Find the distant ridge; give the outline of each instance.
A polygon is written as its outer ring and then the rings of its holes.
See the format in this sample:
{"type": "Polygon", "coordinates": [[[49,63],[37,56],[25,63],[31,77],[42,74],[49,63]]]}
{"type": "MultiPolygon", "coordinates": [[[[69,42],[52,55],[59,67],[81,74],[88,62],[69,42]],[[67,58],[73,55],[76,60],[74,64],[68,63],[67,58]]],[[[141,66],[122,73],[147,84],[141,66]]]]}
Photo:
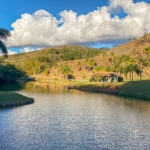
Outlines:
{"type": "Polygon", "coordinates": [[[126,55],[130,55],[134,57],[137,56],[141,56],[143,55],[143,51],[146,47],[150,47],[150,34],[146,34],[148,35],[145,35],[138,39],[133,39],[133,40],[129,42],[118,46],[111,49],[108,53],[109,55],[112,51],[115,55],[119,56],[124,54],[126,55]]]}

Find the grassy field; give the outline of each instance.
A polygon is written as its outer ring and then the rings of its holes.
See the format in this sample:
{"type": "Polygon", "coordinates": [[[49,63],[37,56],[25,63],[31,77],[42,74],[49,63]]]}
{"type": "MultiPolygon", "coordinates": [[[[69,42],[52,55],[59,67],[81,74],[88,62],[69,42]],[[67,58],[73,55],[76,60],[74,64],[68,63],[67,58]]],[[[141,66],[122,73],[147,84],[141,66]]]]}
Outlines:
{"type": "Polygon", "coordinates": [[[95,82],[90,82],[87,80],[70,80],[72,81],[64,80],[54,80],[53,82],[57,84],[64,84],[72,86],[75,86],[86,90],[90,89],[94,91],[99,90],[106,90],[113,89],[117,91],[118,93],[118,95],[123,96],[131,97],[139,99],[150,100],[150,80],[149,78],[145,78],[141,81],[140,82],[138,78],[135,81],[131,82],[123,82],[113,83],[95,82]]]}
{"type": "Polygon", "coordinates": [[[120,87],[118,91],[118,94],[124,96],[135,97],[137,98],[150,100],[150,80],[143,80],[141,81],[127,82],[121,86],[120,87]]]}
{"type": "Polygon", "coordinates": [[[32,98],[29,98],[20,94],[12,92],[6,92],[0,91],[0,102],[11,102],[20,101],[24,101],[30,99],[32,98]]]}

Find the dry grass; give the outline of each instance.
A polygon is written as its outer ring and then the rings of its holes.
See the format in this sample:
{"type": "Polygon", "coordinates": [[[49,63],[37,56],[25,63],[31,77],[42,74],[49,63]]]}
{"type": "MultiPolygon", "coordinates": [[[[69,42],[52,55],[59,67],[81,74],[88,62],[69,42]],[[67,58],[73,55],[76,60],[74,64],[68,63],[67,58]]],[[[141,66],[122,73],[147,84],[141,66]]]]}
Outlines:
{"type": "MultiPolygon", "coordinates": [[[[115,55],[115,56],[119,56],[123,55],[123,54],[132,56],[133,57],[139,56],[146,57],[146,54],[144,54],[143,50],[148,47],[150,47],[150,35],[148,35],[148,37],[146,41],[145,42],[144,37],[142,37],[133,41],[126,43],[111,49],[112,50],[107,51],[107,57],[105,58],[101,57],[103,56],[101,55],[94,57],[94,59],[98,66],[105,66],[109,64],[109,63],[108,59],[111,57],[110,55],[112,51],[115,55]]],[[[92,74],[97,73],[93,71],[88,72],[86,69],[87,64],[86,63],[85,59],[80,59],[82,60],[71,60],[73,61],[60,62],[59,61],[58,66],[60,66],[64,64],[68,64],[73,70],[74,73],[72,74],[74,75],[76,79],[82,79],[83,76],[86,76],[86,79],[88,79],[90,78],[92,74]],[[82,68],[79,72],[79,68],[78,63],[80,61],[81,63],[81,68],[82,68]]],[[[60,69],[57,67],[53,67],[49,76],[50,77],[55,77],[53,76],[59,77],[61,76],[58,70],[60,69]]],[[[150,74],[150,70],[148,68],[144,68],[143,73],[144,78],[150,74]]],[[[135,77],[138,78],[136,74],[135,73],[135,77]]]]}

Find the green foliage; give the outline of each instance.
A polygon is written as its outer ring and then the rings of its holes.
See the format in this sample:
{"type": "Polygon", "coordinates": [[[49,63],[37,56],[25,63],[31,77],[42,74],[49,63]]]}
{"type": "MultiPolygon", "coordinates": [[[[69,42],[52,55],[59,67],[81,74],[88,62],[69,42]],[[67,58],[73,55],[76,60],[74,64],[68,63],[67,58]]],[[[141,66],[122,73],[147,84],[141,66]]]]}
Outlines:
{"type": "Polygon", "coordinates": [[[99,76],[98,76],[96,77],[95,78],[96,82],[98,82],[103,78],[99,76]]]}
{"type": "MultiPolygon", "coordinates": [[[[96,56],[101,50],[96,49],[92,48],[88,48],[79,46],[71,45],[67,45],[69,46],[61,46],[57,48],[53,48],[36,51],[28,53],[25,53],[12,55],[7,58],[7,62],[11,62],[13,64],[19,65],[28,75],[32,75],[42,73],[47,74],[49,69],[54,66],[56,66],[57,63],[63,61],[76,60],[86,58],[90,58],[96,56]]],[[[81,64],[79,68],[83,68],[82,67],[81,64]]],[[[78,69],[80,70],[82,69],[78,69]]]]}
{"type": "Polygon", "coordinates": [[[8,29],[0,28],[0,49],[1,49],[3,54],[4,54],[6,57],[8,52],[6,47],[3,41],[1,41],[5,39],[6,41],[7,37],[10,37],[11,35],[10,31],[6,30],[8,29]]]}
{"type": "Polygon", "coordinates": [[[49,53],[53,54],[57,54],[58,55],[59,54],[59,50],[55,49],[49,49],[49,53]]]}
{"type": "Polygon", "coordinates": [[[29,60],[24,62],[23,63],[21,67],[23,71],[24,71],[29,75],[33,75],[38,74],[45,70],[45,68],[48,66],[46,65],[47,63],[44,64],[43,62],[39,62],[38,60],[29,60]]]}
{"type": "Polygon", "coordinates": [[[88,81],[93,82],[95,81],[94,78],[89,78],[91,79],[88,81]]]}
{"type": "Polygon", "coordinates": [[[60,69],[61,73],[65,76],[63,77],[68,79],[68,76],[70,72],[72,75],[73,72],[71,68],[71,67],[66,64],[62,66],[61,67],[60,69]]]}
{"type": "Polygon", "coordinates": [[[8,64],[0,64],[0,84],[4,84],[8,83],[13,82],[19,78],[25,75],[25,71],[24,73],[19,67],[15,67],[14,65],[8,64]]]}
{"type": "Polygon", "coordinates": [[[87,76],[87,74],[86,73],[82,73],[82,77],[84,80],[87,76]]]}
{"type": "Polygon", "coordinates": [[[148,58],[150,55],[150,47],[148,47],[144,49],[144,51],[148,58]]]}
{"type": "Polygon", "coordinates": [[[39,56],[38,59],[39,62],[51,62],[50,58],[46,56],[39,56]]]}

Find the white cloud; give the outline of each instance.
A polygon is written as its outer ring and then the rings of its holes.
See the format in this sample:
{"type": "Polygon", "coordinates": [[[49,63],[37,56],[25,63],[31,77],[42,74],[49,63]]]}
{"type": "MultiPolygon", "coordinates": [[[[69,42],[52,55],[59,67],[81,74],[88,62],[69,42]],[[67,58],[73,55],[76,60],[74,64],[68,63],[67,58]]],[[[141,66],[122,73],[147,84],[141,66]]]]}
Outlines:
{"type": "Polygon", "coordinates": [[[21,47],[20,52],[26,52],[24,53],[29,52],[37,50],[40,50],[42,48],[35,48],[37,49],[29,47],[23,47],[25,48],[22,48],[21,47]]]}
{"type": "MultiPolygon", "coordinates": [[[[8,55],[17,54],[17,52],[10,50],[8,50],[8,55]]],[[[0,56],[5,55],[1,52],[0,52],[0,56]]]]}
{"type": "Polygon", "coordinates": [[[144,3],[146,2],[133,3],[133,0],[109,0],[109,5],[97,9],[92,12],[90,12],[86,15],[81,15],[77,16],[77,13],[72,11],[66,11],[60,12],[60,20],[57,20],[53,15],[48,12],[44,10],[40,10],[36,11],[33,15],[29,14],[22,14],[20,19],[19,19],[11,25],[14,30],[11,31],[12,37],[8,39],[7,44],[8,47],[28,47],[22,51],[31,51],[30,47],[44,47],[75,43],[79,44],[92,43],[97,43],[95,42],[110,44],[115,44],[121,41],[129,39],[135,37],[139,37],[143,35],[145,31],[150,32],[150,14],[149,16],[150,8],[150,4],[144,3]],[[111,14],[115,14],[120,12],[122,10],[127,14],[124,18],[120,18],[116,14],[112,19],[111,14]]]}
{"type": "Polygon", "coordinates": [[[9,50],[8,51],[8,55],[17,54],[15,51],[9,50]]]}

